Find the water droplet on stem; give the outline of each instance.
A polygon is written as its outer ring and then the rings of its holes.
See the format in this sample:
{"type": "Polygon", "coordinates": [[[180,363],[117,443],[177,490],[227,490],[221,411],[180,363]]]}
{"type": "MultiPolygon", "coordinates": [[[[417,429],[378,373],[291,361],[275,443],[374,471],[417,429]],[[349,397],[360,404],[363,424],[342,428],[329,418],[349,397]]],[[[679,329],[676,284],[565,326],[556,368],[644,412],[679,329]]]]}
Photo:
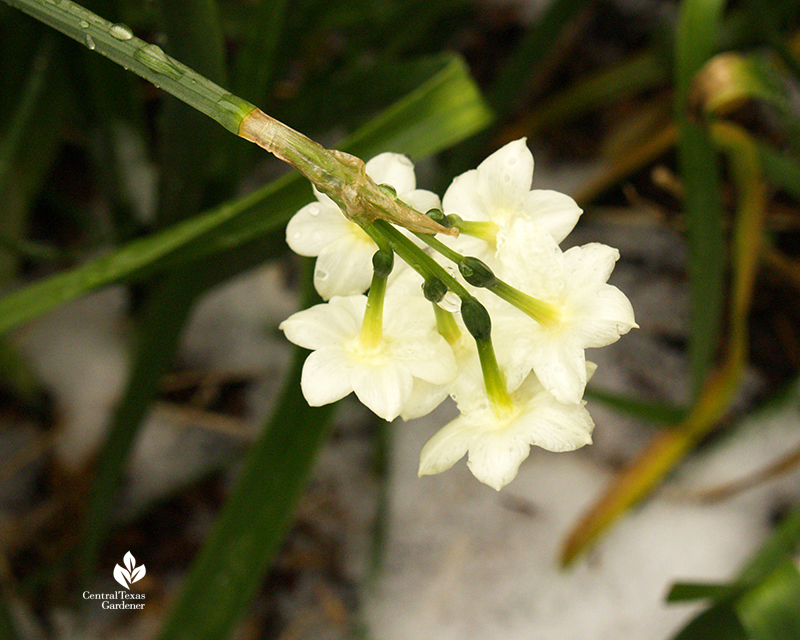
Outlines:
{"type": "Polygon", "coordinates": [[[130,27],[124,24],[118,23],[112,25],[109,29],[109,34],[116,39],[123,41],[128,40],[133,38],[133,33],[130,27]]]}

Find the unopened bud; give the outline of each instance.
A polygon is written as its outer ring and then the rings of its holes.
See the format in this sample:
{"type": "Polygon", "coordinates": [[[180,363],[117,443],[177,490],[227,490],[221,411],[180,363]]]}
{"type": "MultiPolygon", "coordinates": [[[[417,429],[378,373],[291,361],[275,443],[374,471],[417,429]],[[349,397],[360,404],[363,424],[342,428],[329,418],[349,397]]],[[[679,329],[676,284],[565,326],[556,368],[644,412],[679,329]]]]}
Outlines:
{"type": "Polygon", "coordinates": [[[462,299],[461,310],[462,318],[467,329],[476,341],[486,341],[490,339],[491,335],[491,319],[487,310],[477,299],[473,298],[462,299]]]}
{"type": "Polygon", "coordinates": [[[448,292],[448,288],[439,278],[432,277],[425,281],[422,286],[423,293],[426,299],[434,303],[439,303],[448,292]]]}
{"type": "Polygon", "coordinates": [[[427,211],[425,216],[427,216],[436,222],[449,229],[452,225],[448,217],[444,215],[440,209],[435,208],[427,211]]]}
{"type": "Polygon", "coordinates": [[[473,257],[466,257],[458,263],[458,267],[461,274],[468,283],[477,287],[491,287],[498,281],[492,270],[482,261],[473,257]]]}
{"type": "Polygon", "coordinates": [[[462,217],[456,214],[448,214],[446,217],[449,222],[449,226],[453,227],[457,227],[463,221],[462,217]]]}
{"type": "Polygon", "coordinates": [[[394,253],[390,250],[379,250],[373,255],[372,260],[374,271],[377,276],[385,279],[389,276],[393,268],[394,258],[394,253]]]}

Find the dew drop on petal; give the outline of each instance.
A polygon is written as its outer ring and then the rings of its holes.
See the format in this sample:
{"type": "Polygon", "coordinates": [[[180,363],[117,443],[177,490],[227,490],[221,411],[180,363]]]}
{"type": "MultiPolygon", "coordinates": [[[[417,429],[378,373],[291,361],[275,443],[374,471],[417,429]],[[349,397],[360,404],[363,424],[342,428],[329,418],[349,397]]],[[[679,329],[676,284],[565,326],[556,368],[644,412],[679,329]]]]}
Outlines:
{"type": "Polygon", "coordinates": [[[312,242],[317,243],[319,242],[321,238],[321,232],[314,230],[311,235],[312,242]]]}
{"type": "Polygon", "coordinates": [[[79,22],[81,28],[85,28],[84,29],[89,27],[89,23],[85,20],[81,20],[80,23],[79,22]]]}
{"type": "Polygon", "coordinates": [[[95,42],[93,38],[89,35],[87,35],[85,39],[85,43],[88,49],[93,50],[95,49],[95,42]]]}
{"type": "Polygon", "coordinates": [[[319,215],[320,210],[318,205],[310,205],[307,210],[310,216],[315,216],[319,215]]]}
{"type": "Polygon", "coordinates": [[[320,269],[316,269],[314,275],[315,279],[319,280],[320,281],[325,281],[329,278],[329,274],[327,271],[320,269]]]}
{"type": "Polygon", "coordinates": [[[303,237],[303,233],[300,231],[296,231],[292,233],[292,237],[294,240],[298,240],[302,238],[303,237]]]}

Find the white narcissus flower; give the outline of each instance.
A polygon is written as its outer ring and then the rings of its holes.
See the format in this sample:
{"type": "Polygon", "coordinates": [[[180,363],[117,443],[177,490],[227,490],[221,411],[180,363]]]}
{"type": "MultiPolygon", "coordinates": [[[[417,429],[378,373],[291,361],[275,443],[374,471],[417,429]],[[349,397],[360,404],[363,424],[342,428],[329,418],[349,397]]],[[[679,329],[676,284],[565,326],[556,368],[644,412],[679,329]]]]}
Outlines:
{"type": "MultiPolygon", "coordinates": [[[[372,275],[372,256],[378,248],[370,237],[355,223],[345,218],[338,206],[329,197],[315,190],[316,201],[300,209],[287,224],[286,240],[291,249],[300,255],[317,258],[314,276],[315,288],[323,299],[327,300],[336,295],[343,296],[363,293],[369,288],[372,275]]],[[[392,186],[401,200],[422,213],[441,205],[438,196],[431,192],[417,189],[413,163],[405,156],[393,153],[382,153],[366,163],[366,173],[379,184],[388,184],[392,186]]]]}
{"type": "MultiPolygon", "coordinates": [[[[512,406],[498,412],[487,402],[477,404],[437,432],[423,447],[420,458],[419,476],[436,474],[447,470],[467,453],[469,470],[477,479],[498,491],[516,477],[520,465],[529,455],[531,445],[555,452],[572,451],[590,443],[594,424],[582,402],[578,404],[562,404],[541,386],[535,375],[531,374],[519,388],[511,394],[512,406]]],[[[591,373],[595,366],[588,362],[591,373]]]]}
{"type": "Polygon", "coordinates": [[[429,303],[421,298],[386,295],[382,338],[377,346],[364,348],[361,338],[361,327],[367,300],[366,296],[333,297],[330,301],[294,314],[280,325],[288,339],[299,346],[313,350],[304,363],[301,380],[303,394],[310,405],[319,406],[334,402],[353,392],[362,403],[383,419],[390,421],[400,415],[409,399],[416,378],[434,385],[445,385],[454,378],[456,371],[452,351],[447,343],[435,330],[435,322],[429,303]]]}
{"type": "MultiPolygon", "coordinates": [[[[506,229],[518,219],[535,221],[559,243],[565,238],[574,227],[582,211],[571,197],[549,190],[531,190],[534,165],[533,157],[523,138],[507,144],[484,160],[478,167],[455,178],[443,197],[444,214],[456,214],[468,221],[495,223],[498,231],[506,229]]],[[[483,259],[491,258],[494,252],[493,243],[464,235],[451,244],[463,253],[483,259]]]]}
{"type": "Polygon", "coordinates": [[[551,238],[535,223],[522,218],[498,235],[497,256],[502,266],[499,276],[513,286],[532,297],[550,303],[561,310],[561,320],[544,326],[510,304],[487,300],[494,323],[498,356],[506,363],[510,389],[516,387],[532,368],[544,387],[561,402],[575,404],[581,400],[587,382],[584,349],[609,345],[632,328],[638,327],[630,301],[619,289],[606,283],[620,254],[616,249],[596,243],[571,248],[563,253],[551,238]]]}

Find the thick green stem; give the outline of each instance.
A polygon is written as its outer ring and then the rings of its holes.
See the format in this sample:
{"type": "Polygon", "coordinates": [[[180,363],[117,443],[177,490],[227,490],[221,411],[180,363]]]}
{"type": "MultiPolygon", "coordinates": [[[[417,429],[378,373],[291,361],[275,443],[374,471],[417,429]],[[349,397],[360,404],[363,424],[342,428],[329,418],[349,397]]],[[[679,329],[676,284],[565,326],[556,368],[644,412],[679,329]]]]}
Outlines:
{"type": "Polygon", "coordinates": [[[417,232],[457,235],[459,231],[446,228],[387,194],[366,175],[364,161],[345,153],[327,149],[267,115],[250,103],[232,94],[168,55],[159,47],[136,38],[127,25],[113,24],[69,0],[4,0],[10,5],[17,8],[125,67],[215,120],[230,131],[258,145],[295,167],[321,191],[333,199],[347,218],[366,225],[377,219],[384,219],[417,232]]]}
{"type": "Polygon", "coordinates": [[[379,219],[385,220],[422,234],[443,233],[456,236],[459,231],[447,228],[409,207],[380,187],[366,174],[365,165],[361,159],[346,153],[327,149],[261,111],[257,108],[242,121],[238,135],[258,145],[294,167],[337,204],[347,218],[364,227],[379,219]]]}
{"type": "Polygon", "coordinates": [[[246,115],[255,109],[254,105],[232,94],[163,52],[157,45],[150,44],[134,36],[130,28],[122,24],[113,24],[70,0],[61,0],[57,3],[53,0],[4,0],[8,4],[15,7],[110,59],[149,81],[215,120],[231,132],[238,134],[240,124],[246,115]]]}

